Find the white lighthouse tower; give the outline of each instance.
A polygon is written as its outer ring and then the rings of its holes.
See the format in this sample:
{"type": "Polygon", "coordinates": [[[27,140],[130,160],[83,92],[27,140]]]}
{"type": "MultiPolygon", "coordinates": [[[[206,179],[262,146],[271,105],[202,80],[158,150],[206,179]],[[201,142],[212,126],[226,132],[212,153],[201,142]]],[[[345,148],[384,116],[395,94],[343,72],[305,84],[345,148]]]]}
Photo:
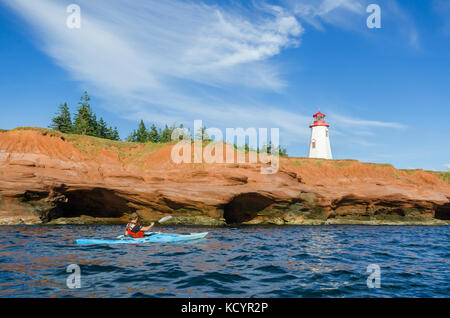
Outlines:
{"type": "Polygon", "coordinates": [[[313,114],[314,122],[310,125],[311,131],[311,138],[308,158],[315,158],[332,159],[331,149],[329,135],[329,124],[325,120],[325,115],[320,112],[320,111],[314,115],[313,114]]]}

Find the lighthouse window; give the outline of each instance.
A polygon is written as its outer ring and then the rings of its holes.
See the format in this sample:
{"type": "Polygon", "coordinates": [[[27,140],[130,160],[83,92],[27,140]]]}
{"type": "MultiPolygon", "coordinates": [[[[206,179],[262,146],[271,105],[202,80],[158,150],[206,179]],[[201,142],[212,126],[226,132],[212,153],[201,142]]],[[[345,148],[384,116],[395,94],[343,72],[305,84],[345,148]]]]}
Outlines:
{"type": "Polygon", "coordinates": [[[328,137],[328,130],[326,130],[326,137],[328,137]]]}
{"type": "Polygon", "coordinates": [[[312,148],[316,148],[316,142],[314,139],[312,142],[312,148]]]}

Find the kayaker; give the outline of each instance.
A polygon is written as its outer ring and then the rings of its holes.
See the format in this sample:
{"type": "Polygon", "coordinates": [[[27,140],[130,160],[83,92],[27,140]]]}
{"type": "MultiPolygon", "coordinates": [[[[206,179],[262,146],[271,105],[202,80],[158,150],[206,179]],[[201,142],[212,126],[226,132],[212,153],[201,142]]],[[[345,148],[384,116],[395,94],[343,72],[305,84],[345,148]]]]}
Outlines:
{"type": "Polygon", "coordinates": [[[149,225],[149,226],[145,227],[141,226],[138,222],[139,221],[139,217],[137,213],[133,213],[130,219],[130,223],[127,224],[124,234],[124,236],[130,236],[134,238],[140,238],[144,237],[144,232],[148,231],[154,226],[154,222],[149,225]]]}

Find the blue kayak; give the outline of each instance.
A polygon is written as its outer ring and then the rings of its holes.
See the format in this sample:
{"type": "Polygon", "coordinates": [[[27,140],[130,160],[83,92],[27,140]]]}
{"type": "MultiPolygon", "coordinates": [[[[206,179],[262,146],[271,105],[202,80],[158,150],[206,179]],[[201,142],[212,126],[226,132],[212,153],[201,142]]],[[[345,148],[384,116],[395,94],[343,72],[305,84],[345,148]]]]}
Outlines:
{"type": "Polygon", "coordinates": [[[77,239],[76,242],[79,245],[107,244],[137,244],[148,243],[161,242],[163,243],[188,241],[201,239],[207,236],[208,232],[195,233],[185,234],[171,233],[153,232],[149,232],[151,233],[146,233],[144,238],[133,238],[125,237],[127,238],[107,239],[77,239]]]}

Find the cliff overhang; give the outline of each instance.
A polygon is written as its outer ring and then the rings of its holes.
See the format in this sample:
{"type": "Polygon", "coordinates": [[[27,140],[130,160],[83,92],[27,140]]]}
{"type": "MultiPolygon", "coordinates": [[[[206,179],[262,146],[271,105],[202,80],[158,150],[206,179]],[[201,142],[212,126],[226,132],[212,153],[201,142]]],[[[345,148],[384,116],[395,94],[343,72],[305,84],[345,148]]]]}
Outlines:
{"type": "Polygon", "coordinates": [[[43,129],[17,129],[0,133],[0,224],[75,223],[125,223],[130,213],[138,212],[145,221],[153,221],[167,215],[172,215],[172,224],[226,225],[231,224],[302,224],[306,225],[325,224],[420,224],[441,225],[450,224],[450,185],[433,173],[421,170],[409,171],[398,170],[390,165],[363,163],[353,160],[329,160],[298,158],[280,158],[280,171],[271,175],[260,174],[261,163],[229,164],[176,164],[169,158],[173,145],[139,144],[101,140],[97,138],[63,134],[43,129]]]}

